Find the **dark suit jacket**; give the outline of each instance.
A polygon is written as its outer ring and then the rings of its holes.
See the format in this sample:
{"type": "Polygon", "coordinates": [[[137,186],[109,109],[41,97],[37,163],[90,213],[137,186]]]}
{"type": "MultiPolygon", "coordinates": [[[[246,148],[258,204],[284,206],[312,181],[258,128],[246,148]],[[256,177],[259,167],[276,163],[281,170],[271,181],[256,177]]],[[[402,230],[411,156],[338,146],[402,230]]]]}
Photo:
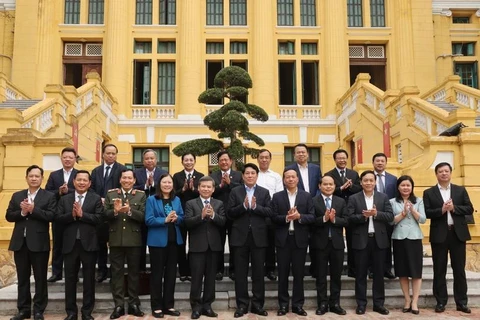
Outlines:
{"type": "Polygon", "coordinates": [[[348,226],[348,214],[346,202],[340,197],[333,195],[331,202],[331,208],[335,210],[336,214],[334,223],[330,221],[324,223],[324,218],[326,210],[326,206],[322,194],[321,194],[313,198],[313,202],[315,210],[316,221],[312,228],[311,239],[311,247],[315,249],[325,249],[328,244],[329,229],[331,232],[332,244],[334,249],[344,249],[345,247],[343,235],[343,227],[348,226]]]}
{"type": "MultiPolygon", "coordinates": [[[[397,181],[397,177],[385,171],[384,173],[385,175],[385,194],[387,195],[389,199],[395,198],[397,190],[397,185],[396,187],[397,181]]],[[[374,189],[377,190],[377,188],[374,189]]]]}
{"type": "MultiPolygon", "coordinates": [[[[353,229],[352,234],[352,249],[361,250],[366,248],[368,243],[368,231],[369,219],[365,219],[362,212],[363,210],[367,210],[364,194],[362,191],[351,196],[347,206],[348,210],[349,224],[353,229]]],[[[390,241],[387,232],[387,225],[395,218],[387,195],[379,192],[374,192],[374,196],[373,202],[376,207],[377,215],[373,220],[377,245],[380,249],[384,249],[390,246],[390,241]]]]}
{"type": "Polygon", "coordinates": [[[345,178],[352,180],[353,184],[348,188],[344,190],[340,190],[340,188],[343,184],[342,180],[337,168],[335,168],[325,174],[326,175],[331,176],[334,180],[335,184],[335,188],[334,195],[340,197],[347,202],[350,196],[354,194],[362,191],[362,186],[361,188],[359,176],[357,172],[351,169],[345,168],[345,178]]]}
{"type": "MultiPolygon", "coordinates": [[[[317,164],[308,163],[308,171],[309,179],[308,183],[309,187],[309,192],[312,197],[316,196],[319,193],[318,184],[322,175],[320,168],[317,164]]],[[[298,165],[297,163],[293,163],[285,168],[285,170],[290,169],[292,169],[296,171],[299,179],[298,188],[301,190],[305,191],[305,186],[304,188],[305,183],[303,180],[299,170],[298,165]]]]}
{"type": "Polygon", "coordinates": [[[98,194],[100,197],[104,198],[109,190],[122,187],[121,186],[119,181],[122,170],[126,169],[125,166],[117,162],[115,162],[111,167],[109,175],[107,179],[104,184],[104,165],[103,163],[97,167],[92,170],[91,177],[91,190],[98,194]]]}
{"type": "MultiPolygon", "coordinates": [[[[431,243],[443,243],[446,239],[448,231],[447,220],[447,214],[442,214],[442,207],[444,202],[437,184],[436,185],[424,191],[423,198],[425,207],[426,217],[431,219],[429,239],[431,243]]],[[[471,239],[467,223],[464,216],[473,214],[473,207],[466,189],[462,186],[451,184],[451,196],[454,206],[454,211],[451,215],[454,222],[455,233],[460,241],[464,242],[471,239]]]]}
{"type": "Polygon", "coordinates": [[[144,192],[140,190],[133,190],[128,194],[127,199],[130,206],[131,216],[125,213],[118,213],[115,217],[114,210],[114,199],[118,198],[122,199],[122,204],[126,203],[121,189],[115,189],[108,191],[105,200],[105,213],[109,226],[109,247],[138,247],[142,246],[141,226],[143,225],[145,218],[145,214],[146,196],[144,192]]]}
{"type": "Polygon", "coordinates": [[[185,181],[186,177],[184,169],[182,171],[175,173],[173,177],[174,188],[176,196],[180,198],[183,209],[186,205],[186,202],[195,198],[199,197],[198,188],[198,182],[200,178],[204,176],[204,174],[194,170],[192,178],[193,178],[194,190],[188,189],[186,191],[182,191],[185,181]]]}
{"type": "Polygon", "coordinates": [[[212,198],[210,200],[210,204],[213,208],[215,214],[213,219],[202,219],[201,213],[204,207],[201,198],[199,197],[195,199],[189,200],[186,205],[184,221],[189,234],[189,252],[206,252],[209,248],[213,251],[223,251],[223,244],[221,238],[221,232],[225,225],[226,220],[224,206],[222,201],[212,198]]]}
{"type": "Polygon", "coordinates": [[[81,243],[85,251],[98,251],[98,242],[96,226],[104,222],[104,208],[100,196],[93,192],[87,192],[82,207],[83,214],[82,218],[78,218],[74,219],[72,215],[73,209],[73,205],[75,201],[75,193],[70,193],[60,198],[56,212],[55,221],[64,225],[63,242],[62,254],[66,254],[72,251],[75,245],[77,229],[80,229],[80,235],[81,243]]]}
{"type": "MultiPolygon", "coordinates": [[[[45,190],[54,193],[57,199],[57,201],[60,197],[59,193],[59,189],[64,183],[63,168],[58,170],[51,172],[45,187],[45,190]]],[[[78,170],[74,168],[73,168],[71,173],[69,177],[69,180],[67,184],[68,188],[68,193],[71,193],[75,191],[75,189],[73,183],[73,178],[76,173],[78,170]]]]}
{"type": "Polygon", "coordinates": [[[245,246],[250,227],[256,247],[268,247],[267,227],[266,218],[274,216],[270,206],[270,195],[268,190],[260,186],[256,185],[254,192],[254,196],[256,199],[256,209],[245,209],[244,202],[246,195],[245,185],[240,185],[231,191],[229,199],[229,206],[227,216],[233,221],[231,238],[229,240],[231,246],[245,246]]]}
{"type": "Polygon", "coordinates": [[[228,205],[229,195],[232,189],[242,184],[243,182],[242,176],[241,172],[232,170],[231,168],[230,173],[230,179],[231,181],[229,185],[225,184],[220,188],[222,178],[222,174],[221,170],[213,172],[210,176],[214,179],[215,183],[215,190],[213,196],[214,198],[222,201],[225,206],[225,210],[228,210],[228,205]]]}
{"type": "Polygon", "coordinates": [[[136,182],[133,189],[142,190],[146,193],[147,198],[152,195],[155,195],[157,184],[158,186],[160,176],[168,172],[158,167],[155,169],[154,174],[154,186],[145,189],[145,185],[147,180],[146,170],[143,166],[142,168],[136,169],[135,172],[136,178],[136,182]]]}
{"type": "Polygon", "coordinates": [[[27,198],[28,190],[24,189],[13,194],[6,212],[6,220],[15,224],[8,250],[15,251],[19,251],[23,245],[24,239],[24,231],[26,228],[26,244],[29,250],[33,252],[37,252],[50,251],[49,223],[53,221],[56,207],[56,199],[54,194],[43,189],[39,189],[34,200],[34,207],[33,212],[25,217],[21,215],[21,210],[20,203],[27,198]]]}
{"type": "MultiPolygon", "coordinates": [[[[305,248],[308,246],[310,229],[310,224],[315,223],[315,213],[312,198],[308,192],[298,189],[298,191],[295,202],[297,209],[301,216],[299,220],[294,221],[295,234],[294,234],[296,243],[299,248],[305,248]]],[[[286,218],[287,214],[290,209],[290,205],[287,190],[283,190],[274,194],[271,203],[273,214],[272,221],[276,224],[275,237],[275,246],[280,247],[284,247],[286,243],[288,235],[289,222],[286,222],[286,218]]]]}

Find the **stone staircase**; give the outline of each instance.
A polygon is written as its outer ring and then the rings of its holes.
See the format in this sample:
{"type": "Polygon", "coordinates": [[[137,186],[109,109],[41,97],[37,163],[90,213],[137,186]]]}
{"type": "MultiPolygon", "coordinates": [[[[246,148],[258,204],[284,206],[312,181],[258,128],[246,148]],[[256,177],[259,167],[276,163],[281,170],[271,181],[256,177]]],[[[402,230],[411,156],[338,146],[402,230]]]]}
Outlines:
{"type": "Polygon", "coordinates": [[[43,100],[7,100],[2,103],[0,103],[0,109],[16,109],[20,111],[23,111],[43,100]]]}
{"type": "MultiPolygon", "coordinates": [[[[226,310],[235,308],[235,291],[234,282],[225,276],[223,280],[216,282],[216,300],[213,306],[215,310],[226,310]]],[[[433,308],[436,302],[432,294],[433,274],[433,266],[431,257],[424,257],[423,262],[423,278],[420,302],[420,308],[428,307],[433,308]]],[[[95,313],[110,313],[114,307],[109,282],[105,281],[96,285],[96,298],[95,313]]],[[[46,313],[64,313],[64,280],[49,284],[49,301],[46,313]]],[[[16,306],[17,288],[16,284],[0,289],[0,316],[15,314],[16,306]]],[[[386,307],[391,308],[403,308],[403,295],[400,288],[398,279],[392,280],[385,279],[386,307]]],[[[480,273],[476,273],[467,271],[469,306],[480,307],[480,273]]],[[[182,282],[176,279],[175,307],[180,310],[190,311],[189,296],[190,282],[182,282]]],[[[342,275],[341,305],[345,307],[355,307],[354,279],[342,275]]],[[[308,275],[304,277],[305,291],[305,308],[314,310],[317,306],[316,299],[315,279],[308,275]]],[[[265,288],[266,292],[265,309],[270,310],[276,310],[278,306],[277,301],[277,282],[265,279],[265,288]]],[[[448,267],[447,276],[447,284],[450,296],[449,302],[453,305],[453,277],[450,266],[448,267]]],[[[150,295],[144,295],[140,297],[143,310],[147,315],[150,311],[150,295]]],[[[82,278],[77,288],[77,301],[81,304],[82,278]]],[[[368,288],[369,305],[371,306],[371,279],[368,288]]],[[[31,281],[32,294],[34,291],[33,275],[31,281]]],[[[308,270],[309,264],[307,255],[306,271],[308,270]]],[[[228,253],[225,253],[225,261],[228,262],[228,253]]],[[[290,278],[290,287],[292,289],[292,278],[290,278]]],[[[249,287],[251,290],[251,282],[249,278],[249,287]]]]}
{"type": "Polygon", "coordinates": [[[428,101],[432,104],[450,113],[451,112],[459,108],[457,106],[445,101],[428,101]]]}

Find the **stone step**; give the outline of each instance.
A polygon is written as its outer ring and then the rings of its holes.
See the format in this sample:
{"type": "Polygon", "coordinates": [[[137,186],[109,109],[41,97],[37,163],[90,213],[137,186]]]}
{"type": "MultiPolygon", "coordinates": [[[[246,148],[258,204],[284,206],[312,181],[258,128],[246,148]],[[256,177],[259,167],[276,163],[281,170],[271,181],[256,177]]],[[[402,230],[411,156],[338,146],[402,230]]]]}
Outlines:
{"type": "MultiPolygon", "coordinates": [[[[216,291],[221,292],[234,291],[235,289],[234,281],[226,277],[221,281],[216,281],[216,291]]],[[[480,273],[476,273],[467,271],[467,276],[469,288],[474,289],[480,289],[480,273]]],[[[49,293],[64,292],[65,280],[61,280],[54,283],[49,283],[48,286],[49,293]]],[[[342,289],[347,290],[354,290],[355,286],[355,279],[346,276],[342,276],[342,289]]],[[[181,282],[177,277],[175,291],[178,292],[190,292],[190,281],[181,282]]],[[[111,292],[109,280],[96,284],[96,293],[109,293],[111,292]]],[[[423,275],[422,288],[433,288],[433,273],[424,273],[423,275]]],[[[316,290],[315,279],[307,275],[304,279],[304,286],[305,290],[316,290]]],[[[398,278],[393,280],[385,279],[385,289],[396,289],[400,288],[398,278]]],[[[277,281],[272,281],[266,278],[265,279],[265,291],[277,291],[277,281]]],[[[447,286],[449,289],[453,289],[453,274],[447,274],[447,286]]],[[[77,287],[77,292],[82,292],[82,278],[77,287]]],[[[33,277],[31,279],[31,289],[34,293],[34,288],[33,277]]],[[[248,277],[249,288],[251,291],[251,279],[248,277]]],[[[288,281],[291,283],[293,279],[291,276],[288,281]]],[[[370,282],[373,280],[367,280],[370,282]]]]}
{"type": "MultiPolygon", "coordinates": [[[[16,313],[16,286],[10,286],[5,288],[0,289],[0,315],[10,315],[16,313]]],[[[235,291],[229,291],[226,292],[217,290],[216,296],[216,300],[212,306],[214,310],[234,310],[235,306],[235,291]]],[[[114,305],[110,293],[97,293],[94,313],[110,313],[113,309],[114,305]]],[[[385,303],[386,308],[399,308],[403,307],[403,295],[400,289],[385,289],[386,298],[385,303]]],[[[46,313],[64,313],[64,293],[50,293],[46,313]]],[[[190,314],[189,292],[175,292],[175,307],[185,313],[190,314]]],[[[423,285],[419,303],[419,308],[433,308],[436,302],[431,293],[431,288],[427,288],[423,285]]],[[[342,290],[341,295],[341,305],[345,307],[352,307],[356,305],[355,299],[354,290],[342,290]]],[[[305,299],[304,308],[309,309],[315,309],[317,305],[316,299],[317,295],[315,290],[305,290],[305,299]]],[[[268,310],[276,310],[278,306],[276,291],[266,291],[265,308],[268,310]]],[[[468,294],[470,307],[480,307],[480,289],[469,289],[468,294]]],[[[147,314],[150,313],[150,295],[140,296],[142,310],[147,314]]],[[[367,304],[371,307],[372,303],[371,290],[368,290],[367,295],[369,300],[367,304]]],[[[453,295],[452,290],[449,290],[449,296],[450,304],[453,304],[453,295]]],[[[82,295],[78,292],[77,299],[80,308],[82,295]]]]}

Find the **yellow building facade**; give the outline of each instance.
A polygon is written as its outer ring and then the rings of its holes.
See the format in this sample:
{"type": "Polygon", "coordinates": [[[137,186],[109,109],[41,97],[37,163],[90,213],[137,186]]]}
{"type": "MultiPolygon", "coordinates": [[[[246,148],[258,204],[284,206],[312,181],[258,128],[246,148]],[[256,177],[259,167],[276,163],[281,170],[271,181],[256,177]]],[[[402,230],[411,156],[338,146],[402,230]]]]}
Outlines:
{"type": "MultiPolygon", "coordinates": [[[[225,66],[236,65],[246,69],[254,82],[247,101],[264,108],[269,115],[267,123],[250,122],[251,131],[262,137],[273,155],[272,168],[279,173],[292,159],[292,147],[299,142],[310,146],[311,160],[320,164],[324,173],[334,166],[332,155],[337,148],[348,149],[352,166],[361,171],[371,167],[371,156],[378,151],[389,154],[389,171],[398,175],[407,173],[413,176],[420,191],[436,182],[432,167],[441,160],[453,161],[454,181],[467,186],[477,208],[480,204],[478,146],[480,139],[475,123],[480,106],[477,62],[480,56],[480,9],[477,1],[405,0],[41,0],[0,1],[0,97],[4,104],[0,111],[0,207],[4,213],[12,192],[25,187],[24,169],[33,162],[42,165],[49,172],[60,167],[58,152],[65,146],[76,146],[80,156],[78,167],[91,169],[101,162],[100,149],[104,143],[115,143],[119,149],[118,161],[136,166],[141,165],[141,153],[146,147],[159,150],[159,164],[173,173],[182,169],[180,161],[171,151],[176,145],[194,138],[217,137],[203,125],[203,117],[221,105],[204,105],[197,102],[199,93],[212,86],[215,74],[225,66]],[[459,122],[469,125],[458,137],[437,137],[440,132],[459,122]],[[33,101],[26,107],[18,109],[18,100],[33,101]],[[439,102],[455,107],[454,111],[446,111],[439,102]],[[14,101],[13,107],[4,106],[14,101]]],[[[197,158],[197,169],[206,173],[216,162],[214,155],[197,158]]],[[[12,226],[0,218],[0,240],[4,247],[10,236],[12,226]]]]}

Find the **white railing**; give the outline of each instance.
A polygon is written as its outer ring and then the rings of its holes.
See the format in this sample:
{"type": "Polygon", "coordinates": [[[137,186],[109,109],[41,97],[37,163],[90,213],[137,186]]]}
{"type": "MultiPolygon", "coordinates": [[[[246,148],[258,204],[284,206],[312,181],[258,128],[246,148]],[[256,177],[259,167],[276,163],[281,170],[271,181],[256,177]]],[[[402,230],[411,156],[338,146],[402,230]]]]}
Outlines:
{"type": "Polygon", "coordinates": [[[159,119],[175,119],[175,108],[173,107],[167,107],[163,108],[157,108],[156,111],[156,118],[159,119]]]}
{"type": "Polygon", "coordinates": [[[443,89],[433,94],[433,101],[444,101],[447,95],[447,93],[445,89],[443,89]]]}
{"type": "Polygon", "coordinates": [[[132,110],[132,118],[135,119],[150,119],[151,112],[151,108],[136,108],[132,110]]]}
{"type": "Polygon", "coordinates": [[[415,110],[414,113],[414,124],[418,126],[419,128],[427,133],[429,133],[428,126],[428,121],[427,116],[423,113],[417,110],[415,110]]]}
{"type": "Polygon", "coordinates": [[[444,125],[436,121],[435,120],[436,130],[436,134],[438,135],[447,129],[448,128],[444,125]]]}
{"type": "Polygon", "coordinates": [[[289,107],[283,106],[279,106],[279,119],[296,119],[313,120],[317,120],[321,119],[321,109],[318,107],[293,106],[289,107]]]}

